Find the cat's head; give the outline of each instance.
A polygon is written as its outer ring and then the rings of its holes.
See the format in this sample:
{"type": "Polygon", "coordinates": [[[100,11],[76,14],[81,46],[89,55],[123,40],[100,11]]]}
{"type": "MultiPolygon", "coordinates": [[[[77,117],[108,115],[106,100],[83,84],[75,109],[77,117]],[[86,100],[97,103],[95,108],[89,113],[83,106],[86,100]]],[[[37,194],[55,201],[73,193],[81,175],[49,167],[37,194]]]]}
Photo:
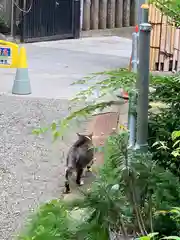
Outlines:
{"type": "Polygon", "coordinates": [[[83,134],[77,133],[78,138],[84,140],[88,142],[92,142],[92,139],[93,133],[89,134],[83,134]]]}

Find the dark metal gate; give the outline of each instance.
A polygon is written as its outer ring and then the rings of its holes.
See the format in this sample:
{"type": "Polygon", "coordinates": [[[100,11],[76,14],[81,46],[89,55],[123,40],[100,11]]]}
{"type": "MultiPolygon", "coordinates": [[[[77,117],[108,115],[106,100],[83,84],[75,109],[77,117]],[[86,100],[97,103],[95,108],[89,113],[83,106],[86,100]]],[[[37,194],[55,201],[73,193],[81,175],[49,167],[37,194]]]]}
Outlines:
{"type": "Polygon", "coordinates": [[[79,38],[80,30],[80,0],[22,0],[21,8],[26,10],[21,13],[20,32],[21,42],[35,42],[40,41],[55,40],[71,38],[79,38]]]}

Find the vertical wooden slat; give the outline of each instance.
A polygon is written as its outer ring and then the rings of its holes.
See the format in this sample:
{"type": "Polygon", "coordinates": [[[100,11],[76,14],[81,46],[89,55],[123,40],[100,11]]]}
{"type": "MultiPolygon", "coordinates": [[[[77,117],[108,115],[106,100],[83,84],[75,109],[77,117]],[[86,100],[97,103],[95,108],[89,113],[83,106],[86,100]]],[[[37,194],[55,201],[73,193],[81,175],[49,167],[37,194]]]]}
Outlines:
{"type": "Polygon", "coordinates": [[[152,4],[150,4],[149,7],[149,14],[148,19],[149,23],[151,23],[152,9],[152,4]]]}
{"type": "Polygon", "coordinates": [[[99,0],[91,0],[91,29],[93,29],[97,30],[99,25],[99,0]]]}
{"type": "Polygon", "coordinates": [[[150,5],[149,14],[149,22],[152,23],[153,28],[151,34],[151,39],[150,60],[150,70],[155,70],[155,66],[156,66],[156,70],[164,71],[168,71],[177,70],[177,67],[178,68],[180,72],[180,30],[175,29],[175,24],[173,23],[171,19],[165,16],[162,16],[162,13],[152,5],[150,5]]]}
{"type": "Polygon", "coordinates": [[[169,70],[172,71],[173,69],[173,54],[174,44],[175,30],[175,25],[176,24],[172,23],[171,30],[171,35],[170,48],[170,52],[171,56],[170,57],[170,66],[169,70]]]}
{"type": "Polygon", "coordinates": [[[178,35],[179,37],[178,52],[177,61],[177,72],[179,72],[180,70],[180,29],[178,29],[179,33],[178,35]]]}
{"type": "Polygon", "coordinates": [[[162,20],[161,36],[160,52],[159,65],[159,69],[162,70],[164,69],[164,58],[165,60],[164,54],[166,43],[166,39],[167,23],[167,17],[163,15],[162,20]]]}
{"type": "Polygon", "coordinates": [[[160,48],[160,52],[159,65],[159,70],[163,70],[164,64],[164,59],[165,59],[164,55],[165,47],[166,39],[167,21],[167,17],[163,15],[162,17],[162,21],[161,34],[160,48]]]}
{"type": "Polygon", "coordinates": [[[152,27],[150,41],[150,48],[151,46],[150,51],[150,70],[152,70],[153,60],[152,62],[153,48],[153,42],[154,32],[153,28],[154,18],[154,8],[152,4],[150,6],[149,19],[149,21],[152,25],[152,27]]]}
{"type": "Polygon", "coordinates": [[[90,30],[90,14],[91,0],[84,0],[84,4],[83,15],[83,30],[88,31],[86,30],[90,30]]]}
{"type": "Polygon", "coordinates": [[[107,11],[107,27],[111,29],[115,27],[115,6],[116,0],[108,0],[107,11]]]}
{"type": "Polygon", "coordinates": [[[155,8],[153,6],[152,11],[152,20],[151,20],[153,28],[152,26],[152,33],[151,31],[152,36],[152,40],[151,47],[152,45],[151,52],[151,59],[150,66],[150,70],[153,71],[155,66],[155,54],[156,38],[156,30],[155,26],[156,22],[157,12],[155,8]]]}
{"type": "Polygon", "coordinates": [[[169,71],[170,56],[169,58],[168,54],[170,53],[171,45],[170,47],[171,41],[171,26],[167,21],[167,26],[166,37],[165,52],[164,67],[164,71],[169,71]]]}
{"type": "Polygon", "coordinates": [[[116,0],[116,4],[115,19],[115,25],[118,29],[119,28],[123,26],[123,0],[116,0]]]}
{"type": "Polygon", "coordinates": [[[130,25],[130,0],[124,0],[124,17],[123,18],[124,22],[123,26],[124,24],[124,27],[129,27],[130,25]]]}
{"type": "Polygon", "coordinates": [[[152,66],[152,70],[154,71],[156,70],[155,65],[156,61],[156,57],[158,44],[157,45],[158,38],[157,34],[159,33],[157,32],[158,26],[158,9],[155,8],[154,24],[153,28],[154,28],[153,44],[153,55],[152,60],[153,58],[152,66]]]}
{"type": "Polygon", "coordinates": [[[156,20],[155,29],[156,35],[155,40],[156,38],[155,45],[155,59],[154,66],[154,70],[158,70],[158,68],[156,68],[156,64],[157,66],[159,61],[160,47],[160,37],[161,33],[160,35],[161,31],[161,16],[162,16],[161,12],[157,9],[156,8],[157,13],[156,11],[156,17],[157,15],[156,20]]]}
{"type": "Polygon", "coordinates": [[[161,40],[162,26],[162,19],[163,15],[161,11],[159,11],[158,24],[158,47],[156,55],[157,54],[156,56],[157,70],[159,70],[159,66],[160,54],[160,50],[161,40]]]}
{"type": "Polygon", "coordinates": [[[102,29],[106,29],[107,23],[107,0],[100,0],[99,5],[99,28],[102,29]]]}
{"type": "Polygon", "coordinates": [[[171,27],[171,40],[170,49],[170,53],[173,54],[174,47],[175,33],[176,27],[175,29],[175,24],[173,23],[171,27]]]}
{"type": "Polygon", "coordinates": [[[135,12],[136,6],[136,1],[135,0],[131,0],[130,3],[130,24],[131,26],[135,26],[137,21],[136,18],[136,10],[135,12]]]}
{"type": "MultiPolygon", "coordinates": [[[[152,42],[153,36],[153,32],[151,29],[150,40],[150,71],[151,69],[151,64],[152,60],[151,62],[152,56],[152,42]]],[[[150,4],[149,9],[149,23],[152,24],[152,15],[153,11],[152,4],[150,4]]]]}
{"type": "Polygon", "coordinates": [[[176,28],[174,40],[174,44],[173,59],[173,65],[172,70],[176,70],[174,71],[178,70],[176,68],[176,66],[178,55],[178,48],[180,35],[179,34],[179,30],[177,29],[176,28]]]}

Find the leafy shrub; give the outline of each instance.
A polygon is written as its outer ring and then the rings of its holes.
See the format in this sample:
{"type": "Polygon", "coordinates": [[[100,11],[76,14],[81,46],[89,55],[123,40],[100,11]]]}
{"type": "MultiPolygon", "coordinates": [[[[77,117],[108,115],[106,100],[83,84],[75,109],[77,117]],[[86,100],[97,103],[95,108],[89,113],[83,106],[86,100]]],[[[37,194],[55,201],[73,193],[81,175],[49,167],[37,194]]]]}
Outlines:
{"type": "Polygon", "coordinates": [[[66,208],[65,207],[64,203],[61,201],[56,200],[52,200],[52,201],[41,206],[37,212],[32,217],[26,227],[25,232],[21,235],[20,235],[18,239],[21,240],[51,240],[60,239],[62,240],[75,239],[74,232],[72,232],[70,228],[69,230],[70,223],[70,219],[66,208]]]}
{"type": "Polygon", "coordinates": [[[171,153],[172,153],[174,142],[171,136],[172,132],[179,130],[180,122],[180,97],[179,93],[180,89],[180,75],[176,75],[174,76],[170,76],[162,78],[160,82],[156,82],[154,85],[155,88],[155,92],[151,94],[152,101],[160,101],[166,104],[166,108],[160,108],[158,114],[150,113],[149,122],[149,141],[150,151],[153,152],[153,159],[166,169],[170,169],[176,176],[180,177],[180,160],[179,156],[174,157],[171,153]],[[157,142],[165,143],[165,147],[163,148],[153,144],[157,142]]]}
{"type": "MultiPolygon", "coordinates": [[[[179,204],[180,194],[179,179],[177,179],[179,166],[179,161],[175,161],[175,157],[170,153],[174,143],[171,138],[171,133],[179,128],[179,105],[180,103],[178,94],[180,86],[180,76],[175,76],[162,77],[150,76],[150,84],[156,91],[150,93],[150,97],[152,101],[161,101],[168,106],[164,109],[160,109],[158,114],[150,113],[149,120],[149,142],[150,150],[153,154],[141,154],[133,152],[127,149],[127,144],[128,134],[125,132],[119,135],[114,135],[110,137],[106,147],[105,158],[105,163],[103,167],[100,171],[100,176],[94,184],[89,192],[85,192],[83,201],[75,202],[71,206],[89,210],[90,216],[86,223],[78,230],[81,235],[87,236],[87,232],[92,232],[94,239],[98,239],[97,232],[101,232],[105,239],[108,238],[108,225],[113,230],[118,232],[120,230],[125,235],[136,232],[143,235],[152,230],[157,222],[162,229],[158,229],[160,235],[164,235],[163,226],[172,223],[170,217],[156,216],[154,219],[154,214],[157,210],[168,209],[179,204]],[[169,148],[165,149],[160,149],[153,144],[158,141],[167,142],[169,148]],[[118,191],[114,191],[114,186],[118,187],[118,191]]],[[[103,73],[107,78],[94,83],[86,90],[78,94],[74,101],[82,101],[86,100],[86,106],[76,111],[71,112],[66,118],[56,123],[54,121],[50,127],[52,130],[55,138],[61,135],[70,124],[73,119],[82,118],[93,113],[97,109],[102,109],[113,104],[120,104],[120,101],[113,101],[96,103],[96,101],[89,102],[88,99],[98,87],[102,96],[110,90],[115,91],[122,87],[130,93],[134,88],[136,77],[135,73],[130,73],[124,68],[119,70],[103,73]]],[[[169,235],[178,230],[165,227],[169,235]]],[[[90,80],[85,79],[78,82],[78,84],[83,84],[90,80]]],[[[42,133],[48,129],[38,129],[36,133],[42,133]]]]}
{"type": "Polygon", "coordinates": [[[158,216],[154,217],[154,213],[159,210],[165,209],[168,210],[173,206],[179,205],[180,193],[180,189],[178,179],[170,172],[155,164],[151,158],[151,154],[141,154],[129,151],[127,148],[128,136],[127,132],[123,132],[123,133],[111,136],[105,148],[105,162],[103,166],[100,170],[100,175],[96,182],[92,185],[92,189],[89,191],[84,193],[84,199],[75,205],[76,207],[83,208],[88,208],[90,213],[92,213],[87,225],[90,226],[96,222],[100,225],[102,229],[107,229],[108,225],[113,231],[117,232],[121,231],[125,235],[138,233],[142,235],[155,228],[158,222],[161,229],[158,228],[158,232],[162,235],[164,234],[164,229],[166,226],[166,234],[177,233],[177,228],[173,221],[169,216],[158,216]],[[170,223],[174,225],[167,227],[170,223]]]}
{"type": "MultiPolygon", "coordinates": [[[[165,225],[161,226],[161,221],[160,224],[158,226],[164,234],[163,238],[162,239],[158,232],[155,232],[139,238],[137,239],[142,240],[149,240],[153,238],[158,239],[180,240],[180,236],[179,238],[180,232],[180,209],[179,207],[175,207],[168,211],[162,211],[157,214],[161,214],[161,217],[167,217],[167,218],[172,220],[171,222],[171,226],[167,225],[167,228],[166,230],[165,225]],[[179,230],[175,232],[175,235],[168,236],[166,233],[167,233],[167,230],[168,229],[170,228],[172,229],[171,232],[173,233],[173,228],[174,230],[176,226],[176,231],[177,229],[179,230]]],[[[154,230],[156,231],[155,228],[154,230]]],[[[170,224],[170,221],[169,222],[170,224]]]]}

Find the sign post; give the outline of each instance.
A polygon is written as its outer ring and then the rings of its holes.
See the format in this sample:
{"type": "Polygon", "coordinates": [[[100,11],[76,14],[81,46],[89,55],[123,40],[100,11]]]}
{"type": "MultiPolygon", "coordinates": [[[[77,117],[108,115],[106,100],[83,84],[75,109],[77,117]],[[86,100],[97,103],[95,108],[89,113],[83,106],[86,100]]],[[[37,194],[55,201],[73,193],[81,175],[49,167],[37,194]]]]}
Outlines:
{"type": "Polygon", "coordinates": [[[0,68],[17,68],[16,73],[14,81],[12,90],[12,94],[20,95],[24,95],[31,94],[31,87],[28,73],[28,69],[26,51],[25,47],[18,48],[20,47],[16,44],[11,42],[3,41],[5,40],[0,40],[0,68]]]}

